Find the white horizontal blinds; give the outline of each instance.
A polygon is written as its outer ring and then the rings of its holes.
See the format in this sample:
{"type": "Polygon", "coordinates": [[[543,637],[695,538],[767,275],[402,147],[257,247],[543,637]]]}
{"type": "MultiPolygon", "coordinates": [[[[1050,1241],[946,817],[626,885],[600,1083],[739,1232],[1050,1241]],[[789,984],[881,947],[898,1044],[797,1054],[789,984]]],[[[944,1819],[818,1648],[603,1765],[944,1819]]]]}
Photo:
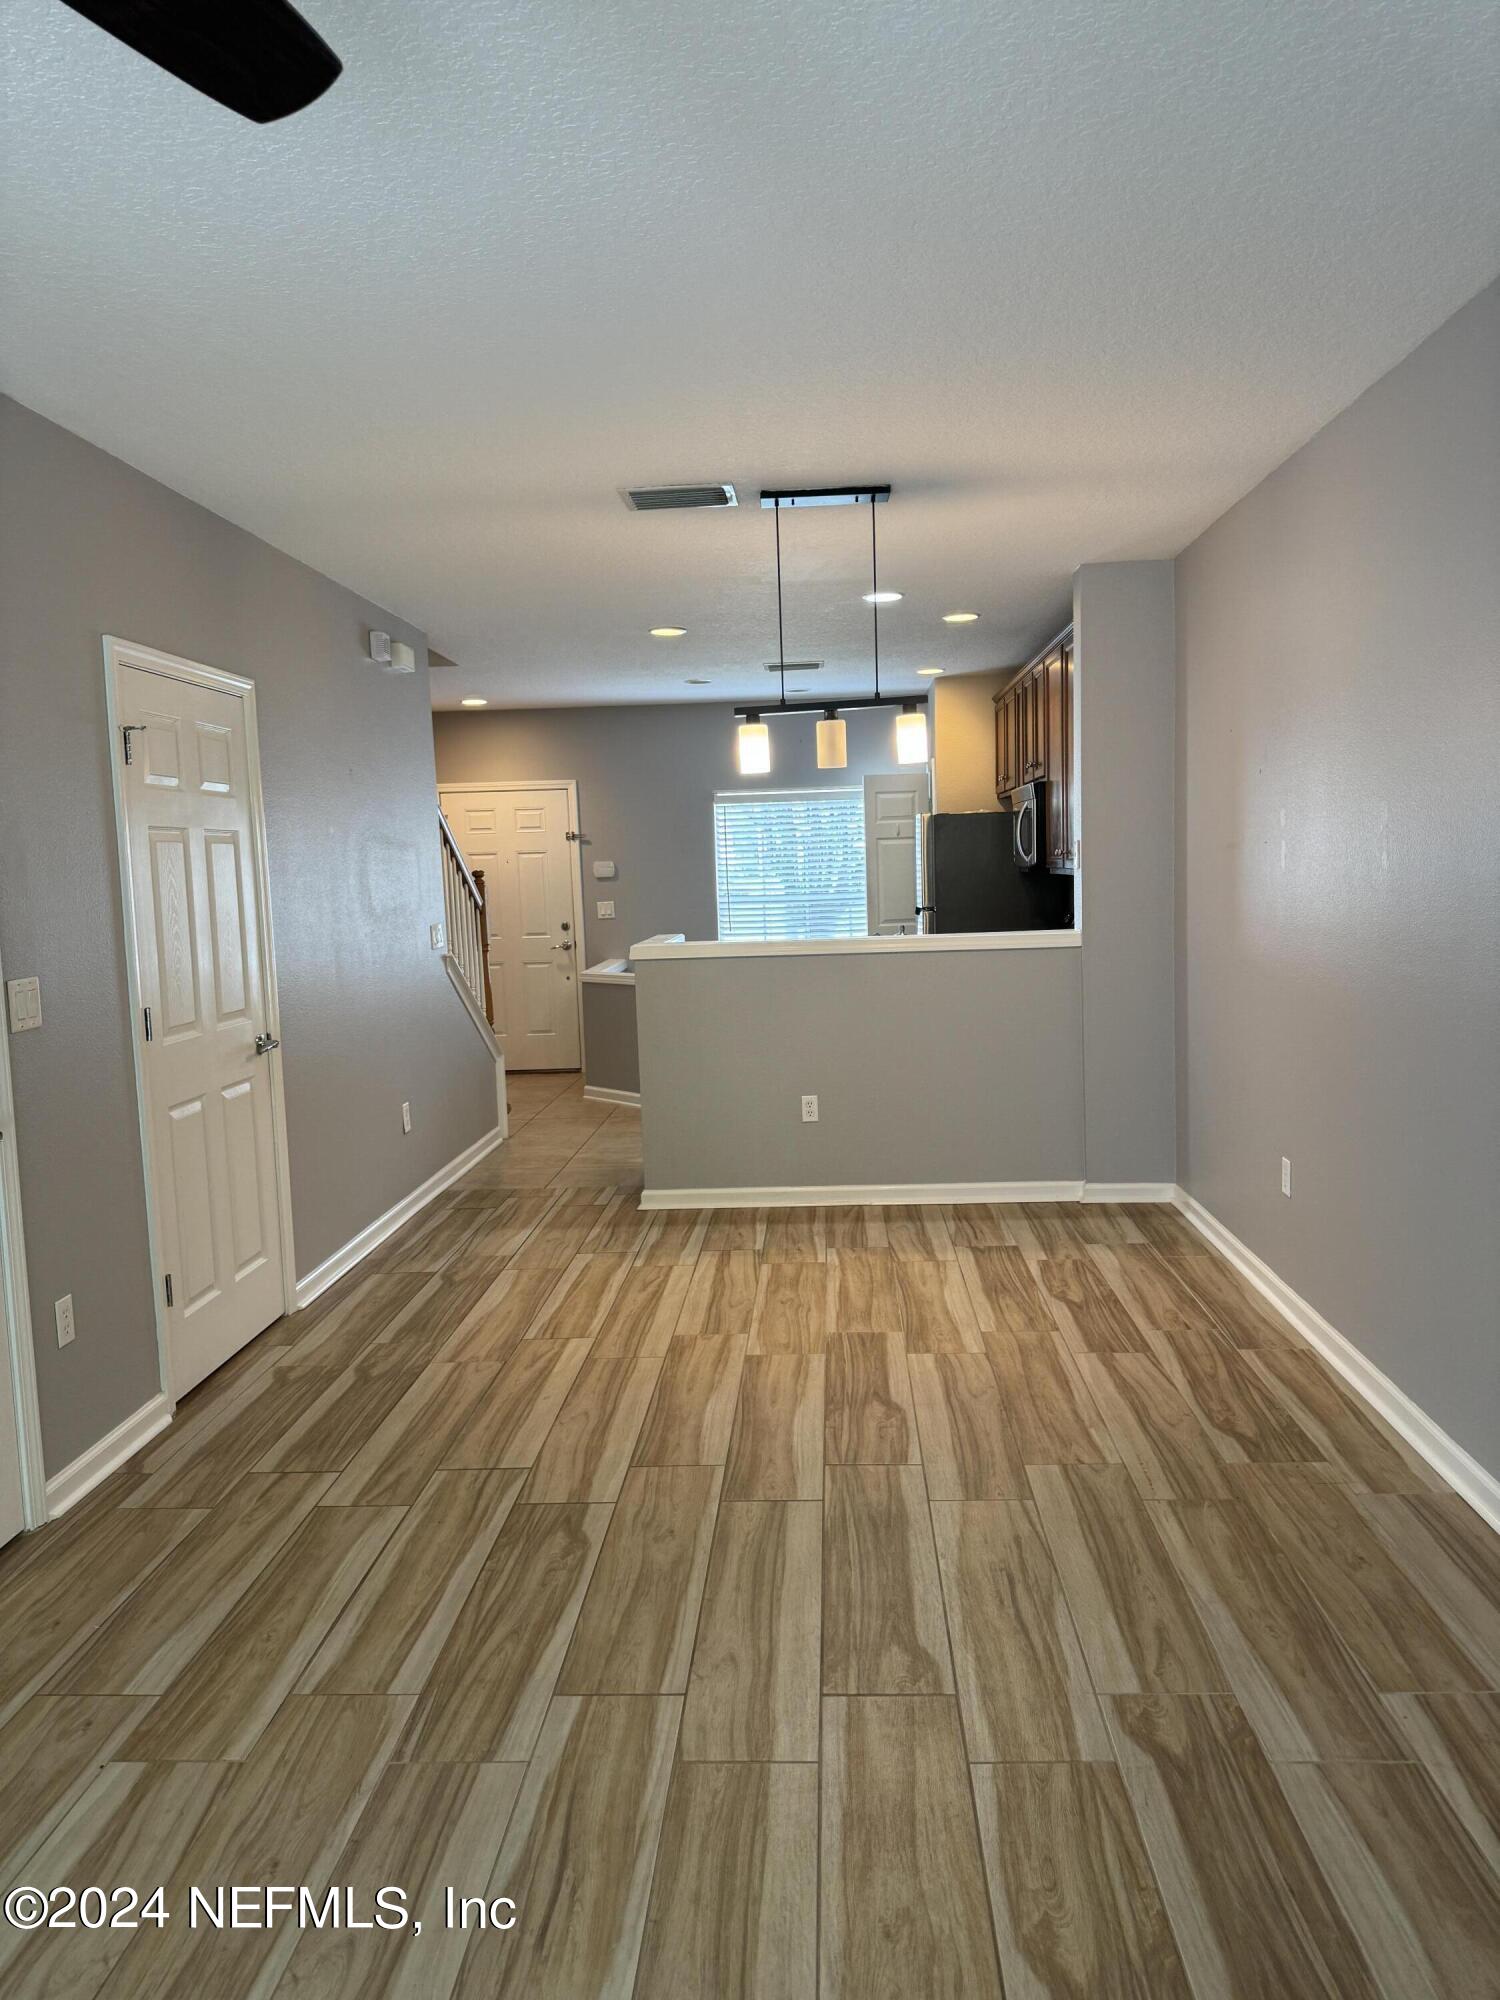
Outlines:
{"type": "Polygon", "coordinates": [[[862,793],[856,789],[791,792],[721,793],[714,798],[719,940],[771,940],[857,937],[867,933],[866,878],[862,793]]]}

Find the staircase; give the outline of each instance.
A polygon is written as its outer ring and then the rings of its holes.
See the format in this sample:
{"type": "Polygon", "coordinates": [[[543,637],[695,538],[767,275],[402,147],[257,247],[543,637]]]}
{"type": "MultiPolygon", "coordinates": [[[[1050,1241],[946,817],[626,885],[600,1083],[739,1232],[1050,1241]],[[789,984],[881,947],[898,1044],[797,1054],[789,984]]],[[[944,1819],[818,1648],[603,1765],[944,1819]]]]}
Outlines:
{"type": "Polygon", "coordinates": [[[483,871],[470,871],[441,810],[439,818],[448,955],[470,998],[482,1010],[486,1023],[493,1029],[494,1009],[488,959],[488,934],[483,871]]]}
{"type": "Polygon", "coordinates": [[[497,1122],[503,1137],[509,1129],[503,1053],[494,1034],[494,1004],[488,960],[488,934],[484,873],[468,867],[443,813],[439,810],[440,849],[445,913],[445,970],[496,1062],[497,1122]]]}

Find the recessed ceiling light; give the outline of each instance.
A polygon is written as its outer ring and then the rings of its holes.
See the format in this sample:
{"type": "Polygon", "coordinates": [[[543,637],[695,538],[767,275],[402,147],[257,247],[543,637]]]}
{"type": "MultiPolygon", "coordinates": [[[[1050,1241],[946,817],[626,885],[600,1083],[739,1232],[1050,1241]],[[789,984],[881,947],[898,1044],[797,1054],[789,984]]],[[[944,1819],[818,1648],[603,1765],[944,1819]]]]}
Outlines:
{"type": "Polygon", "coordinates": [[[903,593],[889,590],[878,590],[863,594],[863,601],[872,605],[884,605],[902,601],[903,593]]]}
{"type": "Polygon", "coordinates": [[[685,636],[685,628],[667,627],[659,627],[650,629],[650,636],[661,639],[673,639],[685,636]]]}
{"type": "Polygon", "coordinates": [[[925,677],[936,677],[942,675],[946,670],[939,666],[927,666],[917,669],[919,675],[925,677]]]}
{"type": "Polygon", "coordinates": [[[978,621],[979,614],[969,611],[958,611],[943,615],[943,622],[951,624],[966,624],[978,621]]]}
{"type": "Polygon", "coordinates": [[[487,698],[479,697],[468,697],[461,699],[460,705],[466,708],[481,708],[488,705],[487,698]]]}
{"type": "Polygon", "coordinates": [[[696,677],[689,677],[684,684],[694,686],[701,686],[710,684],[708,678],[696,677]]]}

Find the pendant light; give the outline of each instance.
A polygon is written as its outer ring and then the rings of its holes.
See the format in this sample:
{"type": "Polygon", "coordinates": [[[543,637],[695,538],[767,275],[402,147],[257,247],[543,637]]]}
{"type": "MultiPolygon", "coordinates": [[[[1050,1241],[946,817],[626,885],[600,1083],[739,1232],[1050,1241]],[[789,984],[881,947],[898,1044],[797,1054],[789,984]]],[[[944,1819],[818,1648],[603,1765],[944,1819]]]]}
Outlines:
{"type": "MultiPolygon", "coordinates": [[[[769,773],[771,767],[769,729],[758,712],[751,711],[746,714],[737,731],[738,768],[741,775],[763,775],[769,773]]],[[[773,510],[775,541],[778,635],[778,662],[780,674],[780,703],[785,708],[786,701],[783,599],[780,530],[780,501],[773,510]]]]}
{"type": "Polygon", "coordinates": [[[842,770],[848,767],[847,728],[840,709],[899,708],[896,732],[897,760],[904,765],[928,762],[927,694],[914,697],[880,692],[879,615],[881,605],[899,600],[900,593],[880,590],[876,505],[890,497],[889,485],[808,489],[761,489],[761,505],[774,511],[778,634],[778,661],[772,670],[780,675],[779,700],[768,704],[745,703],[733,710],[738,722],[736,750],[738,771],[745,776],[761,777],[771,771],[770,734],[765,716],[822,713],[816,724],[816,766],[821,770],[842,770]],[[868,504],[871,509],[871,589],[864,598],[872,608],[873,693],[836,702],[787,700],[780,520],[781,506],[868,504]]]}
{"type": "Polygon", "coordinates": [[[737,732],[737,759],[738,771],[742,776],[763,775],[769,772],[771,763],[769,729],[758,713],[752,713],[739,724],[737,732]]]}
{"type": "Polygon", "coordinates": [[[928,761],[928,734],[926,713],[915,703],[904,704],[896,720],[897,762],[902,765],[923,764],[928,761]]]}

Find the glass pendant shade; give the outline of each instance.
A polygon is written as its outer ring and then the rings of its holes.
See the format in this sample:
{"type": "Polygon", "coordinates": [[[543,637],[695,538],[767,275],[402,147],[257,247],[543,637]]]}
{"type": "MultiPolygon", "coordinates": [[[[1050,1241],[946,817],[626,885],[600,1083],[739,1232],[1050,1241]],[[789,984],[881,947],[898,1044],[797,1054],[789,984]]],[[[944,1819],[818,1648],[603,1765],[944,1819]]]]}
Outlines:
{"type": "Polygon", "coordinates": [[[744,776],[767,774],[771,767],[769,728],[762,720],[754,719],[740,722],[737,733],[737,757],[739,773],[744,776]]]}
{"type": "Polygon", "coordinates": [[[847,729],[843,719],[830,714],[816,723],[816,760],[818,769],[844,769],[847,765],[847,729]]]}
{"type": "Polygon", "coordinates": [[[904,765],[924,763],[928,760],[928,735],[926,714],[919,709],[909,709],[898,714],[896,722],[897,763],[904,765]]]}

